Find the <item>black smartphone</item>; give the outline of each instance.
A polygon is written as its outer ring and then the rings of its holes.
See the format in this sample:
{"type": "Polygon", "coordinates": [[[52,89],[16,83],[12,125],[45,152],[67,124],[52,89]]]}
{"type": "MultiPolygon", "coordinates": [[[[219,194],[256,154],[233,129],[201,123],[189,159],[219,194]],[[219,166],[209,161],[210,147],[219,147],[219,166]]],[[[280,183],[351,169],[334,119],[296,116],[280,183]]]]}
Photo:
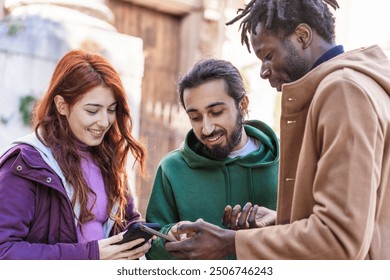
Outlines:
{"type": "Polygon", "coordinates": [[[140,229],[143,231],[162,238],[167,241],[176,241],[176,240],[156,230],[149,226],[149,224],[140,224],[140,229]]]}
{"type": "Polygon", "coordinates": [[[149,239],[153,237],[154,234],[152,233],[147,232],[141,229],[142,225],[147,225],[147,227],[152,229],[156,231],[160,230],[160,225],[157,223],[133,223],[127,230],[123,236],[122,240],[116,243],[113,245],[117,245],[125,243],[139,238],[144,238],[145,240],[146,241],[133,247],[132,249],[137,248],[141,246],[146,243],[149,239]]]}

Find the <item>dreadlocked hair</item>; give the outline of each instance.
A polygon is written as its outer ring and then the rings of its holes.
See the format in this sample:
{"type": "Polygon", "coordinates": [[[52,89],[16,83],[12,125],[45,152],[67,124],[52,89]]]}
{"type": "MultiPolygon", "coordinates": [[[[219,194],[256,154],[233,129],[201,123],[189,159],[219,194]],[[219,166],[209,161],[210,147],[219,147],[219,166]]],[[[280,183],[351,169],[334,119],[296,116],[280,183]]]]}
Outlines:
{"type": "Polygon", "coordinates": [[[267,30],[282,40],[293,33],[296,27],[301,23],[305,23],[317,31],[320,36],[329,43],[333,43],[335,36],[335,20],[333,15],[327,5],[331,6],[335,11],[339,6],[336,0],[252,0],[243,8],[238,9],[238,15],[230,21],[225,24],[230,25],[242,19],[239,28],[241,31],[241,43],[246,45],[249,52],[251,52],[247,33],[256,35],[256,27],[261,22],[267,30]]]}

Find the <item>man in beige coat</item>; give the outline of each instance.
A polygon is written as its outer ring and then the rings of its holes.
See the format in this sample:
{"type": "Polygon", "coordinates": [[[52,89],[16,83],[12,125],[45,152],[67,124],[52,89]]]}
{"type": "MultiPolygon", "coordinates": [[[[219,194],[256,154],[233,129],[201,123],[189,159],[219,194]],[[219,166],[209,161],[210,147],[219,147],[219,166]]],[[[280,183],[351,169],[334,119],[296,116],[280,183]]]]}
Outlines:
{"type": "MultiPolygon", "coordinates": [[[[242,40],[250,50],[249,39],[254,52],[262,63],[260,71],[261,78],[269,80],[271,86],[282,92],[282,112],[281,119],[279,185],[276,225],[253,229],[233,230],[219,228],[200,220],[194,223],[184,224],[176,229],[177,233],[192,233],[192,237],[179,242],[167,243],[165,247],[178,257],[196,259],[220,258],[230,253],[235,253],[238,259],[390,259],[390,61],[377,45],[346,52],[334,43],[334,19],[328,7],[338,8],[336,0],[289,1],[279,0],[252,0],[230,24],[241,19],[242,40]]],[[[252,219],[256,213],[247,207],[240,212],[229,213],[229,228],[239,227],[244,228],[254,224],[260,227],[262,221],[243,223],[243,219],[252,219]]]]}

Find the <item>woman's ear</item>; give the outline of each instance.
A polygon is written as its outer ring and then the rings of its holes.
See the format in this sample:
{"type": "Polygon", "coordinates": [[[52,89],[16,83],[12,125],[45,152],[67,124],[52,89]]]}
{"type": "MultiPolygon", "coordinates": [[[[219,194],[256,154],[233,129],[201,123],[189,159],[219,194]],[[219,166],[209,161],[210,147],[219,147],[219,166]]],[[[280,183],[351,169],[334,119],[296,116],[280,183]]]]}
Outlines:
{"type": "Polygon", "coordinates": [[[58,114],[65,115],[65,117],[68,113],[68,106],[64,99],[61,95],[57,95],[54,97],[54,101],[57,111],[60,113],[58,114]]]}

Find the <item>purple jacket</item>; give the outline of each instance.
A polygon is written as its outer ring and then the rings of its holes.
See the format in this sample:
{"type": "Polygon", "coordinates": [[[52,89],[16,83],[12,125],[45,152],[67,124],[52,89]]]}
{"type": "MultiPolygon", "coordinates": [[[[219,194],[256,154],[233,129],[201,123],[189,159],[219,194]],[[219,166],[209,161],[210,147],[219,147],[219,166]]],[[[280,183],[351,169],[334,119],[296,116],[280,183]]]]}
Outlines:
{"type": "MultiPolygon", "coordinates": [[[[98,243],[96,240],[78,244],[74,212],[67,194],[60,178],[46,162],[35,148],[25,144],[20,144],[7,151],[0,159],[0,259],[85,259],[99,259],[98,243]]],[[[139,220],[140,216],[134,209],[133,199],[129,198],[128,202],[127,221],[139,220]]]]}

